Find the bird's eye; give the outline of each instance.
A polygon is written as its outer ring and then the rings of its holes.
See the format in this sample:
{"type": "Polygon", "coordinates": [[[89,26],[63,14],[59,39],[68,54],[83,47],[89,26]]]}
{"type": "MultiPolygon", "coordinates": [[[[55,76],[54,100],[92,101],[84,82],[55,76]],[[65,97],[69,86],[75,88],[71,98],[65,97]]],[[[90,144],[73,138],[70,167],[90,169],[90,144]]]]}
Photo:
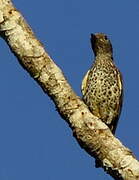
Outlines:
{"type": "Polygon", "coordinates": [[[108,40],[107,36],[104,36],[105,40],[108,40]]]}

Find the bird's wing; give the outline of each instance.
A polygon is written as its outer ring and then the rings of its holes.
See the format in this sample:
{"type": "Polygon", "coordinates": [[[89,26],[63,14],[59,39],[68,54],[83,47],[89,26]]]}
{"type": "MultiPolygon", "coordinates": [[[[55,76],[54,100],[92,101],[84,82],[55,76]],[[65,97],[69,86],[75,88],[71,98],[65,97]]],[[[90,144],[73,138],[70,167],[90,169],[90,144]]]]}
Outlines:
{"type": "Polygon", "coordinates": [[[117,104],[118,111],[116,112],[118,112],[117,115],[113,121],[113,124],[112,122],[110,128],[113,134],[115,134],[115,133],[119,119],[121,113],[123,101],[123,85],[122,76],[120,72],[118,74],[118,81],[120,92],[119,100],[119,104],[117,104]]]}
{"type": "Polygon", "coordinates": [[[81,91],[83,95],[84,96],[86,92],[86,88],[88,75],[90,71],[91,70],[88,70],[84,77],[82,81],[81,87],[81,91]]]}
{"type": "Polygon", "coordinates": [[[121,112],[123,100],[123,82],[121,73],[119,71],[118,76],[118,80],[120,92],[121,94],[120,93],[121,97],[120,95],[119,108],[119,117],[121,112]]]}

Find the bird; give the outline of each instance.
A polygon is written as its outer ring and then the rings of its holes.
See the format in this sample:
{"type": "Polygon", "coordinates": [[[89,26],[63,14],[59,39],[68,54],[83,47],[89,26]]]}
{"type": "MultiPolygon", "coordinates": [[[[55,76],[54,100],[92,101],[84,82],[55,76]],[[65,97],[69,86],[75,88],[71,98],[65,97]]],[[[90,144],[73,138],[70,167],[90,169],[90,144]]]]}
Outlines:
{"type": "Polygon", "coordinates": [[[113,134],[115,134],[116,129],[120,115],[122,106],[123,98],[123,83],[122,76],[119,70],[116,66],[113,59],[113,50],[112,45],[110,41],[106,35],[102,33],[97,33],[95,34],[91,34],[91,46],[94,53],[95,59],[91,67],[85,75],[82,81],[81,89],[82,93],[82,98],[84,102],[88,107],[92,114],[96,116],[102,120],[110,129],[113,134]]]}

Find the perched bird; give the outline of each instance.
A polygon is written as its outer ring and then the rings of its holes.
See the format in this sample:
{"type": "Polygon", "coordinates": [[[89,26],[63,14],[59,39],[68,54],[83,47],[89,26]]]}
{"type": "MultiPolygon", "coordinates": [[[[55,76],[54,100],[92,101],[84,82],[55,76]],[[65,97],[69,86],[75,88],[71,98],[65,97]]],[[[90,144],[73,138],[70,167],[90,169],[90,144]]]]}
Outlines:
{"type": "Polygon", "coordinates": [[[110,41],[105,34],[99,33],[95,34],[91,34],[91,41],[92,49],[94,53],[95,57],[95,60],[92,66],[86,74],[82,82],[82,86],[81,88],[83,96],[83,100],[85,103],[89,108],[93,115],[97,116],[99,118],[109,127],[113,134],[114,134],[116,129],[122,105],[122,98],[123,90],[122,79],[121,74],[115,65],[113,59],[112,54],[113,56],[112,46],[110,41]]]}

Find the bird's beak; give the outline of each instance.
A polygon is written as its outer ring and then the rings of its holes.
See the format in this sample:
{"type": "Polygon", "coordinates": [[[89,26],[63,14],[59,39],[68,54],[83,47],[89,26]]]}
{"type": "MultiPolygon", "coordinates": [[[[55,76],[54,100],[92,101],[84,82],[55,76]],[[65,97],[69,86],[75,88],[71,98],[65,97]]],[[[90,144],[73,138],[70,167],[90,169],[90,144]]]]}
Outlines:
{"type": "Polygon", "coordinates": [[[95,36],[95,34],[91,33],[91,40],[94,40],[95,36]]]}
{"type": "Polygon", "coordinates": [[[92,46],[93,45],[94,45],[96,37],[95,38],[95,34],[91,33],[91,38],[90,38],[92,46]]]}

